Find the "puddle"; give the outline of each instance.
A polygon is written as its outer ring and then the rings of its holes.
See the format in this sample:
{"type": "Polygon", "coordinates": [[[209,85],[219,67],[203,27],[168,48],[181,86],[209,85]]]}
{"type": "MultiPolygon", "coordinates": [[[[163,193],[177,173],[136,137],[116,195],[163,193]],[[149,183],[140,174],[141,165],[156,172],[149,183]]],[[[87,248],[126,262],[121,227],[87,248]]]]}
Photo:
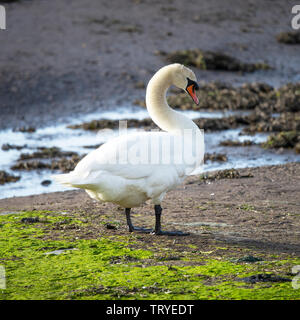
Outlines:
{"type": "MultiPolygon", "coordinates": [[[[13,149],[6,151],[0,149],[0,170],[4,170],[15,175],[21,175],[21,179],[17,182],[13,183],[8,183],[0,186],[0,199],[17,196],[24,196],[43,193],[70,190],[74,188],[67,188],[54,182],[43,185],[41,183],[46,180],[51,180],[52,171],[48,170],[43,170],[23,171],[17,172],[9,169],[17,160],[21,153],[31,153],[35,151],[37,147],[59,147],[63,151],[73,151],[81,155],[91,151],[84,146],[101,144],[118,135],[118,131],[109,130],[106,132],[101,131],[101,134],[90,131],[69,129],[66,125],[77,124],[97,119],[109,119],[113,120],[132,119],[136,119],[141,120],[149,117],[147,110],[139,107],[126,107],[110,111],[98,112],[83,116],[76,119],[70,119],[68,123],[51,126],[39,129],[32,133],[20,132],[14,132],[12,129],[0,131],[0,147],[7,143],[20,146],[26,145],[26,147],[20,150],[13,149]]],[[[271,150],[265,150],[255,145],[247,147],[229,147],[219,146],[220,142],[228,139],[241,141],[250,140],[258,143],[266,141],[268,135],[263,133],[252,136],[244,135],[239,135],[242,128],[236,129],[209,133],[205,133],[205,147],[207,153],[225,153],[228,158],[228,162],[207,162],[202,170],[207,171],[234,168],[255,167],[265,165],[279,164],[294,161],[300,161],[300,156],[291,151],[285,151],[283,155],[271,150]]],[[[233,111],[224,112],[198,111],[187,110],[189,111],[180,111],[192,119],[201,118],[218,118],[227,117],[234,114],[246,114],[249,112],[233,111]]],[[[138,129],[128,129],[128,131],[134,131],[138,129]]]]}

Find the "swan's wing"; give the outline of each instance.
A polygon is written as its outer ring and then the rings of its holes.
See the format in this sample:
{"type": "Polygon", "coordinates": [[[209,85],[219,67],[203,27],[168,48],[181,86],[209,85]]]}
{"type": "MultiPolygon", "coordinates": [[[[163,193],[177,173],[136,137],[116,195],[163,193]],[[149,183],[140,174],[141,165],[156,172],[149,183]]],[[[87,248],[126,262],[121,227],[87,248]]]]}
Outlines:
{"type": "Polygon", "coordinates": [[[78,175],[84,178],[95,176],[99,177],[100,172],[107,173],[127,179],[140,179],[168,171],[181,177],[188,174],[194,170],[196,158],[191,156],[192,143],[189,139],[183,140],[177,136],[164,132],[138,132],[121,136],[113,139],[91,152],[79,162],[74,171],[78,175]]]}
{"type": "MultiPolygon", "coordinates": [[[[155,133],[151,133],[151,138],[149,132],[141,132],[137,133],[129,134],[112,139],[95,150],[91,152],[80,161],[73,172],[79,173],[83,173],[87,176],[94,172],[108,172],[113,175],[119,176],[128,179],[139,179],[149,177],[155,168],[155,165],[149,166],[149,159],[148,155],[149,144],[155,133]]],[[[156,133],[158,134],[165,134],[163,133],[156,133]]]]}
{"type": "Polygon", "coordinates": [[[198,160],[193,157],[190,152],[192,143],[190,138],[186,142],[179,140],[175,140],[174,135],[164,132],[139,132],[137,133],[124,135],[113,139],[91,152],[81,160],[73,171],[68,174],[55,176],[54,178],[61,183],[78,187],[83,186],[87,186],[91,189],[103,181],[107,184],[116,184],[121,185],[121,181],[135,180],[156,188],[161,187],[165,189],[170,186],[175,185],[183,178],[194,170],[198,160]],[[184,149],[179,146],[184,144],[184,149]]]}

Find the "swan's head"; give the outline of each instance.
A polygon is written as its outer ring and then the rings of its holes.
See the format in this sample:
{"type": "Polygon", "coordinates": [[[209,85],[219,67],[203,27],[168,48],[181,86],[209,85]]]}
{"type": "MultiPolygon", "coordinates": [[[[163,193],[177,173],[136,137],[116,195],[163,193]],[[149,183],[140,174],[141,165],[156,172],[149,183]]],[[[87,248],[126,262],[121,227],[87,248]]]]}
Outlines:
{"type": "Polygon", "coordinates": [[[196,104],[198,105],[199,104],[199,100],[196,94],[196,90],[200,89],[199,88],[196,77],[193,71],[183,65],[179,64],[172,64],[174,65],[170,65],[170,66],[172,70],[172,81],[175,86],[182,89],[188,93],[196,104]]]}

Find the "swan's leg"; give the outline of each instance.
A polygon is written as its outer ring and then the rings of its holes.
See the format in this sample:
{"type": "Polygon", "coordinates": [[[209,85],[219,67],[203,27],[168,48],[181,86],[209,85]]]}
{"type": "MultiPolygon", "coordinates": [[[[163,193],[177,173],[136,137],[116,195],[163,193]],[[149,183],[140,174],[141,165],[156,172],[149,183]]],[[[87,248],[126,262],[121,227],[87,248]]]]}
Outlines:
{"type": "Polygon", "coordinates": [[[125,211],[126,216],[127,224],[129,228],[129,232],[137,231],[141,232],[150,233],[154,230],[150,229],[142,228],[138,227],[134,227],[131,220],[130,214],[131,208],[126,208],[125,211]]]}
{"type": "Polygon", "coordinates": [[[134,230],[134,228],[132,224],[130,214],[131,208],[126,208],[125,211],[126,216],[127,224],[129,228],[129,232],[133,232],[134,230]]]}
{"type": "Polygon", "coordinates": [[[179,231],[162,231],[161,228],[161,215],[162,209],[160,205],[156,205],[154,206],[155,212],[156,221],[155,224],[155,229],[154,233],[157,235],[161,235],[178,236],[186,236],[190,234],[188,233],[187,233],[179,231]]]}

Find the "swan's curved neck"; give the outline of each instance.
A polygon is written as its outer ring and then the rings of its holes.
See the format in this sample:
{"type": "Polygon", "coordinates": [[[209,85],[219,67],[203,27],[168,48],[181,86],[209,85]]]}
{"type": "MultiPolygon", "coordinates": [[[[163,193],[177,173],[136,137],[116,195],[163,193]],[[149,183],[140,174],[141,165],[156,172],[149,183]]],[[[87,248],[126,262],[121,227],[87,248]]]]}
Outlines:
{"type": "Polygon", "coordinates": [[[153,121],[163,130],[169,132],[178,132],[178,130],[189,129],[200,130],[193,121],[182,114],[172,109],[168,104],[166,98],[166,94],[168,89],[172,84],[172,79],[168,68],[163,68],[156,73],[151,79],[148,84],[146,92],[146,103],[149,114],[153,121]]]}

